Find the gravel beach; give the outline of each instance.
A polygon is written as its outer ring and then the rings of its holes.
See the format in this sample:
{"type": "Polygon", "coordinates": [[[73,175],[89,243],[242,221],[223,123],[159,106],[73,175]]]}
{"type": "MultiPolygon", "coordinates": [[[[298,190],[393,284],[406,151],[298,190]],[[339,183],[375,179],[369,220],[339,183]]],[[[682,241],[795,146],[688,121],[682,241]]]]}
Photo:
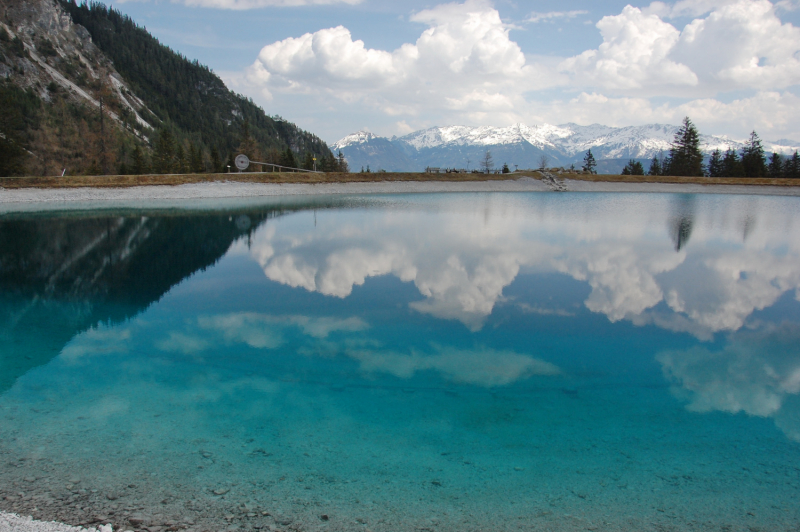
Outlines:
{"type": "MultiPolygon", "coordinates": [[[[429,181],[425,182],[398,181],[327,184],[273,184],[222,182],[168,186],[152,186],[109,188],[42,188],[0,189],[0,212],[52,209],[56,205],[60,208],[70,208],[90,202],[110,202],[121,205],[130,206],[143,201],[162,200],[207,200],[227,198],[246,198],[280,196],[434,193],[465,192],[544,192],[553,191],[553,186],[546,181],[525,177],[503,181],[463,182],[429,181]]],[[[675,184],[667,183],[623,183],[582,181],[565,179],[561,182],[568,192],[637,193],[696,193],[800,196],[800,187],[675,184]]]]}
{"type": "Polygon", "coordinates": [[[0,532],[112,532],[112,525],[102,525],[97,528],[93,527],[87,528],[70,526],[61,523],[40,521],[34,520],[30,517],[22,517],[15,514],[0,511],[0,532]]]}

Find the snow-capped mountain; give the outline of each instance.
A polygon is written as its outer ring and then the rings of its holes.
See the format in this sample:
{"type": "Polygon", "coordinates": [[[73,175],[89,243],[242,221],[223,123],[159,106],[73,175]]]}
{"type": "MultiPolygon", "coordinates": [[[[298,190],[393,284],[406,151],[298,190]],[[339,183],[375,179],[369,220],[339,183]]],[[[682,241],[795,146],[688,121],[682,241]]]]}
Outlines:
{"type": "MultiPolygon", "coordinates": [[[[561,125],[530,125],[518,124],[508,127],[483,126],[479,127],[457,126],[436,127],[418,131],[402,137],[389,139],[366,132],[359,132],[345,137],[331,146],[335,153],[341,150],[350,163],[351,170],[358,171],[361,166],[392,171],[420,171],[429,166],[440,167],[476,168],[487,150],[491,151],[496,167],[505,163],[522,168],[538,168],[543,155],[547,157],[549,166],[567,166],[574,164],[579,167],[587,150],[591,149],[602,171],[617,173],[629,159],[648,161],[657,155],[668,152],[677,131],[677,126],[657,124],[625,127],[610,127],[597,124],[585,126],[569,123],[561,125]]],[[[741,149],[745,142],[723,136],[701,135],[701,148],[708,153],[714,150],[741,149]]],[[[776,142],[763,142],[766,151],[788,154],[800,149],[800,144],[784,139],[776,142]]]]}

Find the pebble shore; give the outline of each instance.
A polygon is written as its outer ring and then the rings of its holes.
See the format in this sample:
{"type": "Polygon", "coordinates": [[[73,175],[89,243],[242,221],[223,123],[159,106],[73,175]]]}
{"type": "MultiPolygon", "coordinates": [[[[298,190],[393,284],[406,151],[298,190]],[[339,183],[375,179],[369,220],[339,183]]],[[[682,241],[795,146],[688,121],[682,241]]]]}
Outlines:
{"type": "Polygon", "coordinates": [[[604,192],[647,193],[701,193],[800,196],[800,186],[789,187],[655,183],[625,183],[580,181],[567,179],[559,180],[555,185],[549,181],[524,177],[505,181],[459,182],[434,181],[420,182],[398,181],[354,183],[318,184],[277,184],[218,182],[172,186],[152,186],[117,188],[57,188],[0,189],[0,213],[52,209],[55,204],[60,208],[89,207],[88,203],[99,202],[109,202],[116,206],[134,206],[142,202],[181,200],[217,200],[227,198],[249,198],[287,196],[382,194],[487,192],[604,192]]]}

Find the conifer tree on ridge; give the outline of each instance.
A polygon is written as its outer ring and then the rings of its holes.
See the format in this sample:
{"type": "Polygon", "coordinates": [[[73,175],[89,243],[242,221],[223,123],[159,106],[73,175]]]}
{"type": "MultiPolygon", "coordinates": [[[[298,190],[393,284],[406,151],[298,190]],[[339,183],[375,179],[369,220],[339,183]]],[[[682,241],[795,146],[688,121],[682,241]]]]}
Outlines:
{"type": "Polygon", "coordinates": [[[663,172],[666,175],[681,176],[703,176],[703,156],[700,146],[699,134],[696,128],[688,116],[683,119],[683,124],[679,130],[675,135],[668,157],[664,163],[663,172]]]}
{"type": "Polygon", "coordinates": [[[744,177],[763,177],[767,175],[767,169],[765,152],[760,139],[756,132],[753,131],[748,142],[742,150],[741,157],[741,163],[744,169],[744,177]]]}

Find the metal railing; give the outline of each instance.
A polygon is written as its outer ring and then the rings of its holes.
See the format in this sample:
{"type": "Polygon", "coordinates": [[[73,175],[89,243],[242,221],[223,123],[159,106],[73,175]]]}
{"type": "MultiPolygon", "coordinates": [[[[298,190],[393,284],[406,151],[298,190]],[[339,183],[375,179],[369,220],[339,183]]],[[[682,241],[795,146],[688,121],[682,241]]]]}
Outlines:
{"type": "MultiPolygon", "coordinates": [[[[297,172],[318,173],[325,173],[320,171],[302,169],[284,166],[272,163],[267,163],[254,161],[250,161],[250,165],[257,164],[255,165],[269,166],[273,167],[273,173],[275,168],[280,168],[290,170],[297,172]]],[[[238,173],[259,173],[257,172],[240,172],[238,173]]]]}

